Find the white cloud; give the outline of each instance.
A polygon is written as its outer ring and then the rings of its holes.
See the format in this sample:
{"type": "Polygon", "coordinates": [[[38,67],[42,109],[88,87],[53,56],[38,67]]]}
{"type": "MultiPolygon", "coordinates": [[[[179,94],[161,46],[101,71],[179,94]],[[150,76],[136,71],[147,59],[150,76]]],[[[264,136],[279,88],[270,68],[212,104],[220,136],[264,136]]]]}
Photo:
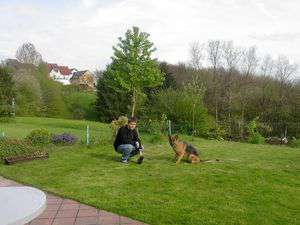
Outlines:
{"type": "Polygon", "coordinates": [[[139,26],[142,30],[148,32],[157,49],[156,56],[161,60],[166,60],[172,63],[187,60],[189,44],[194,41],[205,42],[210,39],[231,39],[238,45],[246,46],[255,45],[263,52],[276,55],[281,53],[292,57],[294,61],[300,62],[300,53],[296,52],[300,45],[297,35],[300,31],[300,19],[299,15],[300,1],[260,0],[213,0],[209,1],[201,0],[109,0],[98,1],[94,0],[61,1],[55,0],[48,2],[26,1],[16,0],[12,2],[6,0],[0,2],[0,29],[6,31],[0,35],[0,54],[13,57],[17,47],[26,41],[32,41],[48,62],[56,62],[74,67],[91,69],[102,68],[109,62],[112,51],[112,45],[116,44],[118,37],[123,35],[125,31],[135,25],[139,26]]]}

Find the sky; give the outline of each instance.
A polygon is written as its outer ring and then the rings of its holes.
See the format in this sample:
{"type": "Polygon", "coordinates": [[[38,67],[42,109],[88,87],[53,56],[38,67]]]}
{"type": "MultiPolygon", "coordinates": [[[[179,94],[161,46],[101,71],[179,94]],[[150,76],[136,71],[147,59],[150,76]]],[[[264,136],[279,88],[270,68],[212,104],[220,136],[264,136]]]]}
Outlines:
{"type": "Polygon", "coordinates": [[[232,40],[236,46],[248,47],[256,46],[261,57],[268,53],[275,58],[281,54],[286,55],[292,62],[300,64],[300,0],[294,0],[168,0],[43,0],[0,0],[0,59],[9,58],[14,58],[17,48],[24,42],[32,42],[42,55],[44,60],[51,63],[56,63],[80,69],[104,69],[109,62],[112,54],[112,46],[117,43],[118,37],[123,36],[125,32],[133,26],[138,26],[141,30],[150,34],[150,39],[157,49],[154,57],[172,63],[185,62],[189,60],[189,46],[195,41],[202,43],[215,39],[232,40]]]}

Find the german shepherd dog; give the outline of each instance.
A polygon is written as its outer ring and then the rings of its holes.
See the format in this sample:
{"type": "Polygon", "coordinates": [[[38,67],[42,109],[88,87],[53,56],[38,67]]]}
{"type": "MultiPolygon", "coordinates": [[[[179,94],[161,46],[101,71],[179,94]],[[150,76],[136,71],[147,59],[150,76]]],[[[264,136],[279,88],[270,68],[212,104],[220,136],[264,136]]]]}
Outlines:
{"type": "Polygon", "coordinates": [[[169,143],[170,145],[173,149],[175,153],[175,155],[174,159],[176,162],[176,164],[179,164],[184,157],[186,156],[189,163],[198,163],[202,161],[199,156],[197,149],[190,144],[189,144],[186,142],[181,141],[178,139],[178,135],[169,135],[169,143]]]}
{"type": "Polygon", "coordinates": [[[170,145],[173,149],[175,153],[175,155],[174,159],[176,162],[176,164],[179,164],[182,159],[186,156],[189,163],[200,163],[198,162],[205,163],[209,163],[222,162],[222,160],[216,159],[201,160],[199,156],[199,154],[196,148],[186,142],[181,141],[178,139],[178,135],[169,135],[169,143],[170,145]]]}

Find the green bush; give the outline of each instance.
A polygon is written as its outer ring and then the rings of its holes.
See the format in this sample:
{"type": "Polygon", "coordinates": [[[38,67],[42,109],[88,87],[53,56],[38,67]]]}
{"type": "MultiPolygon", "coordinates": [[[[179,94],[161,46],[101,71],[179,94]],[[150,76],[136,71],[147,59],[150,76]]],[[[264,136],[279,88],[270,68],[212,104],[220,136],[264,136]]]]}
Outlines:
{"type": "Polygon", "coordinates": [[[114,140],[117,134],[118,129],[123,126],[127,124],[128,124],[128,118],[124,116],[121,116],[117,119],[119,120],[113,120],[110,125],[110,126],[112,130],[112,139],[114,140]]]}
{"type": "Polygon", "coordinates": [[[160,141],[162,140],[164,135],[166,135],[167,127],[167,118],[165,114],[163,114],[160,119],[161,120],[154,120],[150,119],[146,120],[143,120],[138,123],[138,128],[140,132],[143,132],[148,133],[151,135],[150,140],[151,143],[155,143],[160,141]]]}
{"type": "Polygon", "coordinates": [[[224,140],[227,134],[226,130],[222,125],[216,124],[215,123],[214,127],[209,130],[207,137],[213,139],[220,140],[224,140]]]}
{"type": "Polygon", "coordinates": [[[206,109],[203,105],[202,101],[202,97],[190,91],[186,88],[187,89],[179,89],[177,90],[169,89],[165,91],[158,92],[156,95],[156,101],[149,111],[151,110],[155,112],[158,117],[164,113],[172,121],[172,125],[176,132],[191,134],[198,136],[207,136],[208,131],[211,126],[212,120],[208,114],[206,109]]]}
{"type": "Polygon", "coordinates": [[[248,142],[252,144],[261,144],[265,142],[265,139],[260,133],[256,132],[254,133],[250,136],[249,137],[248,142]]]}
{"type": "Polygon", "coordinates": [[[44,129],[40,128],[42,129],[37,129],[30,132],[30,134],[26,136],[26,140],[31,142],[33,145],[37,145],[40,146],[49,144],[51,141],[51,135],[48,130],[44,129]]]}
{"type": "Polygon", "coordinates": [[[248,136],[248,142],[252,144],[260,144],[265,142],[265,138],[257,131],[257,126],[258,128],[257,122],[258,118],[253,119],[249,124],[248,127],[249,138],[248,136]]]}
{"type": "Polygon", "coordinates": [[[294,136],[290,142],[290,146],[296,148],[300,148],[300,139],[296,139],[294,136]]]}
{"type": "Polygon", "coordinates": [[[5,138],[0,138],[0,159],[4,159],[6,157],[23,156],[30,155],[34,153],[40,151],[29,142],[25,140],[21,140],[5,138]]]}
{"type": "Polygon", "coordinates": [[[95,120],[96,118],[96,114],[94,104],[96,100],[96,96],[94,93],[86,92],[80,92],[76,91],[78,92],[67,93],[67,94],[64,99],[65,103],[66,104],[68,113],[70,118],[75,119],[84,119],[95,120]]]}

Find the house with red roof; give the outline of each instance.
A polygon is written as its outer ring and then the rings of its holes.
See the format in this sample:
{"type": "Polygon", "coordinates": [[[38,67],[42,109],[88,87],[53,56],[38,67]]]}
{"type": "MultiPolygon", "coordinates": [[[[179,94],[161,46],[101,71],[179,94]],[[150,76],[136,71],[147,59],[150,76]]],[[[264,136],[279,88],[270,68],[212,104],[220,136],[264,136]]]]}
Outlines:
{"type": "Polygon", "coordinates": [[[68,66],[61,66],[57,64],[53,63],[49,63],[47,64],[48,68],[49,76],[56,81],[60,82],[64,85],[66,85],[70,84],[70,79],[73,75],[73,73],[77,72],[77,69],[73,68],[69,68],[68,66]]]}

